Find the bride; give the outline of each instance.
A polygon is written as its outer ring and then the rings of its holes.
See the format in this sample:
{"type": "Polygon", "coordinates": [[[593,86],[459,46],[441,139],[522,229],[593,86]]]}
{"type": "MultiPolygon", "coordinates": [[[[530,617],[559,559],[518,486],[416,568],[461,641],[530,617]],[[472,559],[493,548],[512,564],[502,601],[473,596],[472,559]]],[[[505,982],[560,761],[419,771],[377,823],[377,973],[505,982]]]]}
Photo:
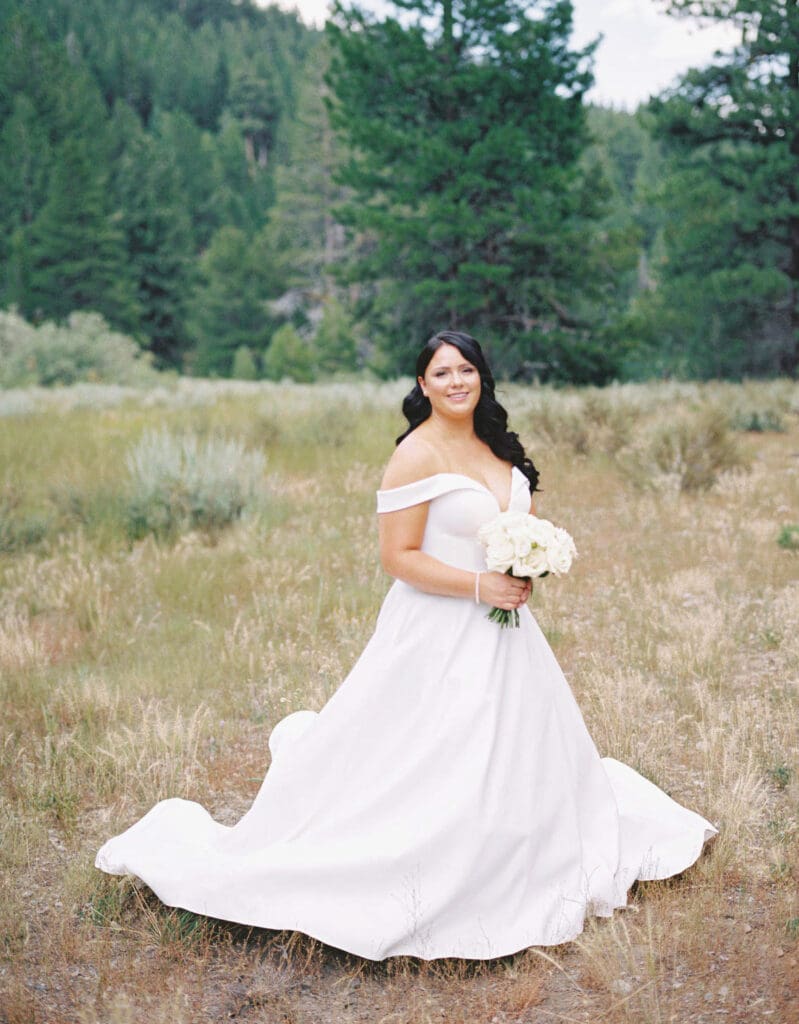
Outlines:
{"type": "Polygon", "coordinates": [[[501,510],[531,511],[538,475],[494,396],[494,380],[477,341],[465,334],[446,331],[433,336],[419,353],[416,384],[402,406],[410,423],[387,466],[377,497],[382,565],[396,578],[381,609],[373,636],[350,674],[320,712],[298,711],[279,722],[270,736],[271,766],[250,810],[233,828],[217,824],[197,802],[167,799],[99,850],[96,863],[104,872],[137,874],[168,905],[247,925],[297,930],[372,960],[394,956],[492,958],[535,945],[559,944],[580,934],[587,914],[607,916],[624,904],[634,880],[665,878],[692,865],[716,829],[628,767],[598,754],[563,675],[537,623],[525,606],[531,584],[487,569],[476,531],[501,510]],[[520,610],[520,628],[503,629],[486,618],[490,606],[520,610]]]}

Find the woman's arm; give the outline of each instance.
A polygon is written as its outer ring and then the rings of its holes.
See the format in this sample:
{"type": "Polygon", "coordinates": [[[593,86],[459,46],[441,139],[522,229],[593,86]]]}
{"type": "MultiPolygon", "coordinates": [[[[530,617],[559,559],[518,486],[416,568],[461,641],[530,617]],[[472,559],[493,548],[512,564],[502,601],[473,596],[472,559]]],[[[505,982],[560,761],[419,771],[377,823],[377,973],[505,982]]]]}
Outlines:
{"type": "MultiPolygon", "coordinates": [[[[476,573],[451,566],[422,551],[421,547],[429,502],[379,515],[379,532],[381,563],[387,573],[425,592],[439,595],[474,599],[476,588],[476,573]]],[[[530,583],[496,572],[481,572],[479,580],[479,600],[496,607],[509,610],[517,608],[526,601],[530,593],[530,583]]]]}
{"type": "MultiPolygon", "coordinates": [[[[425,592],[445,596],[474,598],[476,573],[450,566],[421,550],[429,503],[425,503],[379,515],[379,534],[381,563],[387,573],[425,592]]],[[[496,607],[511,610],[517,608],[527,600],[530,590],[528,583],[497,572],[482,572],[479,579],[479,595],[481,600],[496,607]]],[[[390,488],[403,485],[428,476],[436,471],[423,450],[402,453],[398,448],[383,478],[382,488],[390,488]]]]}
{"type": "Polygon", "coordinates": [[[381,563],[387,573],[429,593],[460,597],[468,597],[474,594],[475,573],[449,566],[421,550],[429,503],[425,502],[405,509],[379,515],[379,536],[381,563]]]}

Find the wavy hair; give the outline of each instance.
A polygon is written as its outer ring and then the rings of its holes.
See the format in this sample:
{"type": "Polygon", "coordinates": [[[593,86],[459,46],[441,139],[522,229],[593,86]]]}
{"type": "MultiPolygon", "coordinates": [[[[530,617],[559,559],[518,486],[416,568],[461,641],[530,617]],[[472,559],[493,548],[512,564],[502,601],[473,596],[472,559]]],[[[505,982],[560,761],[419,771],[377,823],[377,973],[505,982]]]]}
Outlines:
{"type": "Polygon", "coordinates": [[[423,376],[435,352],[444,344],[452,345],[458,349],[463,357],[477,369],[481,380],[481,395],[474,412],[474,426],[476,435],[486,443],[497,457],[519,468],[529,481],[531,492],[537,490],[539,475],[532,461],[526,454],[517,434],[507,429],[508,415],[505,409],[495,398],[495,381],[481,348],[477,340],[464,332],[444,330],[435,334],[427,341],[417,357],[416,368],[417,382],[403,401],[402,411],[409,423],[408,427],[396,440],[397,445],[432,414],[430,400],[425,397],[418,382],[418,378],[423,376]]]}

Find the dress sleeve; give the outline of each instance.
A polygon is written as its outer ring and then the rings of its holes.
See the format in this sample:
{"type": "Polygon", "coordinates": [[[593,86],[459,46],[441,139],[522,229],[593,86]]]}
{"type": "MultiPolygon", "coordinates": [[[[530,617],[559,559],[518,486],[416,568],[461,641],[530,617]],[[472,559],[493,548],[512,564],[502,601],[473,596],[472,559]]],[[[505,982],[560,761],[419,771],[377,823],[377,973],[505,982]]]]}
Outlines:
{"type": "Polygon", "coordinates": [[[471,487],[469,481],[457,474],[440,473],[402,486],[386,490],[377,490],[377,510],[378,514],[391,512],[421,504],[450,491],[471,487]]]}

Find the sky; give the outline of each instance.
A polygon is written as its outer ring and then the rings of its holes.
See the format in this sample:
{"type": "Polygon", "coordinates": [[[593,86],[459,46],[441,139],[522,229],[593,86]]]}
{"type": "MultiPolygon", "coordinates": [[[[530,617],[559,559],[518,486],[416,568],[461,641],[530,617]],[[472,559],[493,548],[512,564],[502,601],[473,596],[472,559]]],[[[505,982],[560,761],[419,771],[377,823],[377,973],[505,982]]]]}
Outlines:
{"type": "MultiPolygon", "coordinates": [[[[574,46],[580,47],[603,33],[603,40],[596,54],[594,67],[596,83],[588,98],[594,102],[630,110],[665,88],[683,71],[706,64],[716,50],[730,48],[737,40],[736,33],[728,26],[716,25],[700,28],[690,20],[669,17],[663,13],[664,0],[574,0],[574,46]]],[[[322,26],[329,0],[281,0],[280,5],[288,9],[297,9],[306,23],[322,26]]],[[[377,9],[380,0],[361,0],[362,7],[377,9]]]]}

